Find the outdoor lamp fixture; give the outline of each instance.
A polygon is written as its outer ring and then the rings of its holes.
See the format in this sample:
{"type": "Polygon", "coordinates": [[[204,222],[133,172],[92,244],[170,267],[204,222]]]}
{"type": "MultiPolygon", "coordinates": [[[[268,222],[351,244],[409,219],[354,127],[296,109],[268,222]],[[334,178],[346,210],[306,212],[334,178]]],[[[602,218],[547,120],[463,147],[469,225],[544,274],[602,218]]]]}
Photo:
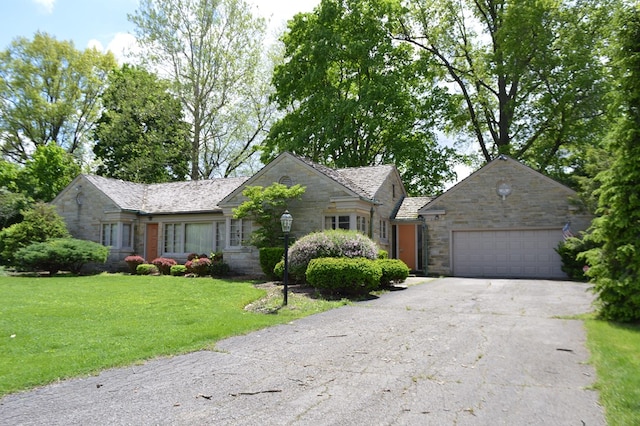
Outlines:
{"type": "Polygon", "coordinates": [[[283,278],[284,290],[284,296],[283,305],[287,305],[288,301],[288,240],[289,234],[293,220],[293,218],[289,212],[286,209],[280,218],[282,230],[284,234],[284,274],[283,278]]]}

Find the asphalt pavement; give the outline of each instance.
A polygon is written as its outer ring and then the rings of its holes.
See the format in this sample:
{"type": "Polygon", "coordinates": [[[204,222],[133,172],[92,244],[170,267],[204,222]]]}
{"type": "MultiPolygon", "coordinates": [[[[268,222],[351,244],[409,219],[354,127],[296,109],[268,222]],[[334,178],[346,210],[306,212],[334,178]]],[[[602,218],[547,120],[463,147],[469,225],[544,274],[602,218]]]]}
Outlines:
{"type": "Polygon", "coordinates": [[[103,372],[99,375],[65,381],[0,399],[0,425],[481,425],[605,425],[604,414],[592,385],[596,379],[585,344],[584,323],[571,317],[591,310],[592,296],[586,284],[557,281],[446,278],[438,279],[412,278],[407,290],[389,292],[380,297],[252,333],[220,341],[214,351],[202,351],[103,372]]]}

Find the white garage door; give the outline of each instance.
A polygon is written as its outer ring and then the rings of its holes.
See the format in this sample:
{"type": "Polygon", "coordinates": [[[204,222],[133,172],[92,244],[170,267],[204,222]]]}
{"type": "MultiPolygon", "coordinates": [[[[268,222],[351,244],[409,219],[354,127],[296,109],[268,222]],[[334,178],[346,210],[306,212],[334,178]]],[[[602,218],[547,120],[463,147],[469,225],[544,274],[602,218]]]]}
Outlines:
{"type": "Polygon", "coordinates": [[[561,269],[561,257],[554,251],[562,237],[562,229],[544,230],[535,230],[497,230],[475,231],[453,231],[452,241],[453,265],[453,275],[471,277],[502,277],[525,278],[566,278],[566,274],[561,269]]]}

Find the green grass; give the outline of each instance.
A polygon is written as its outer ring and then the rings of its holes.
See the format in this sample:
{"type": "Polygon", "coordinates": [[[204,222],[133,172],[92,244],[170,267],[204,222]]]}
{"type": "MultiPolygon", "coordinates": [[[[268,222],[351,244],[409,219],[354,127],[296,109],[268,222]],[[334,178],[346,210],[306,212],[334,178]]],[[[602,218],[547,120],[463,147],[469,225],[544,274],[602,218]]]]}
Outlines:
{"type": "Polygon", "coordinates": [[[598,378],[595,387],[600,393],[600,400],[605,409],[607,424],[611,426],[634,425],[640,425],[640,325],[625,325],[592,319],[587,319],[585,323],[587,331],[587,339],[592,358],[592,362],[596,369],[598,378]]]}
{"type": "Polygon", "coordinates": [[[202,349],[213,349],[215,341],[229,336],[241,334],[343,305],[345,301],[332,302],[291,295],[287,307],[276,309],[281,300],[272,292],[271,299],[260,303],[274,307],[269,314],[246,311],[245,306],[266,296],[267,291],[254,287],[253,283],[199,278],[190,279],[166,276],[137,276],[104,274],[90,277],[20,277],[0,276],[0,396],[67,378],[95,373],[106,368],[128,365],[155,357],[179,354],[202,349]]]}

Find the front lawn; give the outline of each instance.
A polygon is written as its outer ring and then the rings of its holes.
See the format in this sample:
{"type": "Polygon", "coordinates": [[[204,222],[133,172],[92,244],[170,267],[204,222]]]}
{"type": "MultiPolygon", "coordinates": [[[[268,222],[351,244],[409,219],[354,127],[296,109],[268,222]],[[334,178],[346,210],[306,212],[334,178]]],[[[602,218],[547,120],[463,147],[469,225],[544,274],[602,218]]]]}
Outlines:
{"type": "Polygon", "coordinates": [[[607,424],[613,426],[640,425],[640,325],[626,325],[591,319],[587,319],[585,323],[587,331],[588,344],[597,373],[597,381],[595,387],[600,393],[600,400],[605,409],[607,424]]]}
{"type": "Polygon", "coordinates": [[[317,300],[290,295],[288,307],[277,310],[279,299],[264,304],[272,307],[263,313],[244,310],[245,306],[264,297],[268,293],[249,282],[164,276],[138,276],[103,274],[89,277],[18,277],[0,276],[0,396],[66,378],[95,373],[106,368],[127,365],[151,358],[213,348],[216,341],[333,308],[346,302],[317,300]]]}

